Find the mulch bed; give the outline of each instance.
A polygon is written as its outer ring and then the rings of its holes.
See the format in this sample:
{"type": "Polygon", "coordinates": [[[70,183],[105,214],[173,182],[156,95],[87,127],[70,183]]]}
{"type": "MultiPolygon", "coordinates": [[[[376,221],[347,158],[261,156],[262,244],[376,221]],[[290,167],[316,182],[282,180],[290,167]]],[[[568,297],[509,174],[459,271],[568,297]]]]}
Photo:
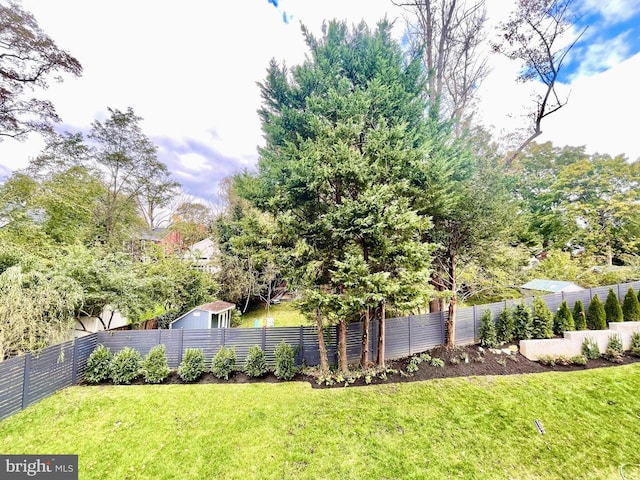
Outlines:
{"type": "MultiPolygon", "coordinates": [[[[548,372],[552,371],[563,372],[586,370],[596,368],[612,367],[640,362],[640,358],[624,353],[622,364],[613,363],[603,358],[588,361],[587,365],[562,365],[548,366],[529,360],[518,353],[498,353],[482,348],[477,345],[458,347],[451,350],[441,346],[427,352],[431,357],[443,359],[445,363],[443,367],[435,367],[425,363],[420,364],[417,372],[407,374],[407,368],[411,357],[388,361],[387,366],[391,371],[384,380],[374,376],[370,377],[370,383],[366,383],[364,377],[356,379],[350,386],[363,386],[371,384],[384,384],[420,381],[453,377],[526,374],[548,372]]],[[[237,371],[227,380],[217,378],[210,373],[205,373],[196,384],[227,384],[272,383],[284,382],[270,373],[260,378],[254,378],[237,371]]],[[[314,388],[344,388],[344,383],[335,383],[331,385],[319,383],[315,377],[300,373],[295,376],[293,381],[309,382],[314,388]]],[[[163,384],[185,384],[173,370],[169,377],[163,384]]],[[[131,384],[144,384],[143,378],[139,378],[131,384]]],[[[102,385],[112,384],[108,382],[102,385]]]]}

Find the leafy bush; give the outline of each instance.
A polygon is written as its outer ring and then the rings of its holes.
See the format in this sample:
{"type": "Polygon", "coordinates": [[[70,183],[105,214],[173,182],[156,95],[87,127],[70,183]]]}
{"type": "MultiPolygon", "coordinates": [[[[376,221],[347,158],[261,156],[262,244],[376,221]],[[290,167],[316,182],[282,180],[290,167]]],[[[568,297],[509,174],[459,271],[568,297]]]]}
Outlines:
{"type": "Polygon", "coordinates": [[[430,364],[431,366],[440,368],[444,367],[445,363],[443,359],[437,358],[435,357],[431,359],[430,364]]]}
{"type": "Polygon", "coordinates": [[[640,357],[640,333],[638,332],[634,332],[631,337],[631,353],[635,356],[636,356],[640,357]]]}
{"type": "Polygon", "coordinates": [[[153,347],[145,357],[142,362],[141,369],[144,379],[146,383],[157,384],[163,382],[169,375],[170,371],[166,355],[166,350],[165,345],[161,344],[153,347]]]}
{"type": "Polygon", "coordinates": [[[586,337],[583,341],[581,349],[582,349],[582,354],[589,360],[597,359],[600,358],[600,351],[598,345],[592,337],[586,337]]]}
{"type": "Polygon", "coordinates": [[[609,336],[609,338],[607,348],[615,351],[621,354],[623,353],[623,348],[622,341],[619,335],[617,334],[613,334],[609,336]]]}
{"type": "Polygon", "coordinates": [[[525,303],[521,303],[516,305],[513,312],[514,332],[514,337],[519,340],[526,340],[531,338],[532,330],[532,317],[530,308],[525,303]]]}
{"type": "Polygon", "coordinates": [[[112,358],[112,354],[109,348],[101,344],[99,344],[92,352],[88,358],[86,370],[84,378],[88,383],[95,384],[105,381],[109,378],[110,372],[110,366],[112,358]]]}
{"type": "Polygon", "coordinates": [[[245,363],[244,369],[246,374],[251,377],[260,377],[267,373],[268,370],[266,362],[266,357],[264,352],[259,345],[254,346],[250,347],[245,363]]]}
{"type": "Polygon", "coordinates": [[[277,345],[274,352],[275,360],[275,369],[274,373],[277,378],[285,380],[289,380],[292,379],[296,372],[295,362],[293,349],[283,341],[277,345]]]}
{"type": "Polygon", "coordinates": [[[565,331],[572,331],[575,327],[572,313],[568,306],[566,300],[563,300],[559,308],[554,317],[554,332],[558,335],[562,336],[565,331]]]}
{"type": "Polygon", "coordinates": [[[215,377],[227,380],[232,372],[236,362],[236,356],[234,347],[228,348],[222,345],[212,360],[211,371],[215,377]]]}
{"type": "Polygon", "coordinates": [[[205,357],[202,349],[192,348],[187,348],[184,353],[183,358],[178,369],[178,374],[183,381],[188,382],[194,382],[198,380],[204,371],[205,367],[205,357]]]}
{"type": "Polygon", "coordinates": [[[622,308],[624,321],[640,321],[640,303],[632,287],[630,287],[627,292],[623,300],[623,304],[622,308]]]}
{"type": "Polygon", "coordinates": [[[606,322],[610,323],[613,322],[623,322],[623,311],[617,296],[615,292],[610,287],[605,303],[605,307],[606,322]]]}
{"type": "Polygon", "coordinates": [[[480,344],[486,347],[490,348],[494,348],[497,346],[496,331],[495,325],[492,316],[492,312],[489,310],[485,310],[482,315],[481,319],[481,323],[479,335],[480,339],[480,344]]]}
{"type": "Polygon", "coordinates": [[[615,348],[612,347],[608,347],[603,355],[603,357],[607,359],[608,361],[616,363],[623,363],[623,354],[615,348]]]}
{"type": "Polygon", "coordinates": [[[574,305],[573,314],[574,325],[576,330],[586,330],[586,316],[583,304],[581,300],[577,300],[574,305]]]}
{"type": "Polygon", "coordinates": [[[588,328],[592,330],[602,330],[606,329],[606,313],[604,307],[597,294],[593,298],[588,308],[586,317],[587,323],[588,328]]]}
{"type": "Polygon", "coordinates": [[[532,337],[536,339],[545,339],[553,337],[553,316],[546,304],[540,297],[536,297],[533,302],[532,327],[532,337]]]}
{"type": "Polygon", "coordinates": [[[540,355],[538,358],[538,362],[543,365],[554,367],[556,363],[556,358],[552,355],[540,355]]]}
{"type": "Polygon", "coordinates": [[[115,354],[112,359],[110,370],[110,377],[114,384],[128,384],[136,378],[137,378],[140,372],[140,367],[141,357],[138,351],[129,347],[126,347],[115,354]]]}
{"type": "Polygon", "coordinates": [[[575,365],[583,366],[587,364],[588,360],[586,356],[584,355],[578,355],[571,358],[571,363],[575,365]]]}
{"type": "Polygon", "coordinates": [[[512,309],[506,308],[500,313],[496,325],[496,339],[499,344],[512,342],[514,333],[514,322],[512,313],[512,309]]]}
{"type": "Polygon", "coordinates": [[[555,361],[557,365],[566,366],[571,365],[572,362],[570,358],[564,355],[558,355],[555,359],[555,361]]]}

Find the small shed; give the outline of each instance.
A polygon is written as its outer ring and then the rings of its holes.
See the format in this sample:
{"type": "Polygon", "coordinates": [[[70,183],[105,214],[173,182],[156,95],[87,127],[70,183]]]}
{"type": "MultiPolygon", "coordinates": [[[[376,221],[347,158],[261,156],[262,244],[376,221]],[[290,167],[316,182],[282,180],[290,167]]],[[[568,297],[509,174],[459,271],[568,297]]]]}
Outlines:
{"type": "Polygon", "coordinates": [[[584,288],[572,282],[543,279],[535,279],[521,286],[520,288],[525,295],[532,295],[539,292],[552,293],[562,293],[575,292],[585,290],[584,288]]]}
{"type": "Polygon", "coordinates": [[[235,304],[222,301],[216,301],[198,306],[171,322],[169,328],[172,329],[199,329],[222,328],[230,328],[231,312],[235,307],[235,304]]]}

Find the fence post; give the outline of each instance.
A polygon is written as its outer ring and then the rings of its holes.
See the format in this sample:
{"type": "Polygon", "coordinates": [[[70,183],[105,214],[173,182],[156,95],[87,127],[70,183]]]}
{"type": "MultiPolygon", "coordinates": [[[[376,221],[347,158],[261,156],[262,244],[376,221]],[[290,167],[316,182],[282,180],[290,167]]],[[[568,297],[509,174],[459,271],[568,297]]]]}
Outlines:
{"type": "Polygon", "coordinates": [[[73,347],[72,370],[72,385],[76,385],[77,383],[77,379],[78,357],[78,340],[76,337],[73,341],[74,346],[73,347]]]}
{"type": "Polygon", "coordinates": [[[265,351],[266,351],[266,326],[263,326],[262,329],[262,350],[265,351]]]}
{"type": "Polygon", "coordinates": [[[223,347],[225,346],[226,338],[226,329],[224,328],[222,328],[221,343],[221,347],[223,347]]]}
{"type": "Polygon", "coordinates": [[[157,343],[158,345],[162,343],[161,335],[162,331],[161,329],[157,329],[157,343]]]}
{"type": "Polygon", "coordinates": [[[441,332],[442,344],[446,344],[447,340],[446,335],[445,325],[445,321],[444,310],[440,310],[441,328],[441,332]]]}
{"type": "Polygon", "coordinates": [[[31,354],[26,352],[25,356],[25,360],[23,374],[23,381],[22,404],[22,410],[26,409],[28,405],[29,382],[31,363],[31,354]]]}
{"type": "Polygon", "coordinates": [[[474,334],[474,343],[476,340],[477,320],[477,305],[473,305],[473,316],[474,334]]]}
{"type": "Polygon", "coordinates": [[[300,365],[302,365],[304,358],[304,327],[300,324],[299,331],[299,337],[298,358],[299,356],[298,363],[300,365]]]}
{"type": "Polygon", "coordinates": [[[183,348],[184,343],[183,339],[184,333],[184,329],[182,328],[177,331],[179,331],[178,342],[178,365],[182,364],[183,348]]]}
{"type": "Polygon", "coordinates": [[[411,321],[412,317],[410,314],[408,317],[408,336],[409,350],[409,354],[410,356],[413,355],[412,343],[411,332],[411,321]]]}

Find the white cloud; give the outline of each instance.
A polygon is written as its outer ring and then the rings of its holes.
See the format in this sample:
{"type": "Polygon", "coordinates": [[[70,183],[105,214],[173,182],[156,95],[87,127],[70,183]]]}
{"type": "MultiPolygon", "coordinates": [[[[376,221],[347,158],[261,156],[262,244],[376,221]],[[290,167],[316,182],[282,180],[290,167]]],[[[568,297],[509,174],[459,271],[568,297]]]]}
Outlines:
{"type": "Polygon", "coordinates": [[[584,0],[584,9],[589,12],[595,12],[603,16],[605,20],[608,24],[621,22],[629,19],[640,12],[640,3],[636,0],[584,0]]]}
{"type": "Polygon", "coordinates": [[[576,79],[582,76],[587,76],[610,68],[620,63],[630,55],[632,49],[629,39],[633,32],[626,31],[613,38],[608,40],[591,43],[580,53],[580,65],[576,71],[572,76],[572,79],[576,79]]]}

